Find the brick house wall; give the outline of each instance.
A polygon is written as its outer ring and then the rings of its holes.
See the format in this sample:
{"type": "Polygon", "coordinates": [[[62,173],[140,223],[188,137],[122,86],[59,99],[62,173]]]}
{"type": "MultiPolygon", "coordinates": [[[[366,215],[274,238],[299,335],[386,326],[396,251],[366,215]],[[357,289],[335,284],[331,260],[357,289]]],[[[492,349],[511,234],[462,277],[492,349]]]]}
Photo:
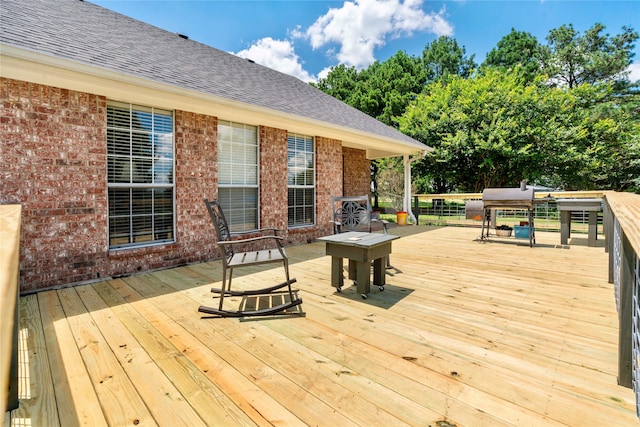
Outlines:
{"type": "Polygon", "coordinates": [[[344,167],[343,186],[344,196],[350,196],[369,195],[371,191],[371,184],[370,161],[366,158],[366,154],[363,150],[359,150],[350,148],[343,148],[344,167]]]}
{"type": "Polygon", "coordinates": [[[274,228],[286,231],[288,222],[287,215],[288,194],[287,189],[287,139],[288,133],[284,130],[261,126],[260,133],[260,228],[274,228]]]}
{"type": "Polygon", "coordinates": [[[0,203],[22,203],[21,268],[21,291],[60,284],[62,280],[73,282],[99,277],[101,267],[107,260],[107,244],[104,231],[107,227],[106,148],[106,99],[94,95],[0,78],[0,128],[2,145],[0,152],[0,203]]]}
{"type": "Polygon", "coordinates": [[[343,163],[341,142],[337,140],[318,136],[315,140],[316,144],[316,223],[319,229],[320,235],[333,234],[333,216],[331,206],[331,197],[335,195],[336,189],[342,189],[342,173],[343,163]]]}
{"type": "MultiPolygon", "coordinates": [[[[202,198],[217,199],[217,117],[175,110],[176,243],[109,251],[107,223],[106,97],[4,78],[0,80],[0,204],[21,204],[23,210],[20,263],[21,293],[71,284],[219,258],[214,233],[202,198]]],[[[341,141],[317,136],[316,141],[316,226],[288,229],[287,244],[307,243],[319,236],[331,233],[330,197],[343,187],[342,161],[349,165],[344,188],[362,195],[368,188],[369,163],[363,151],[342,148],[341,141]]],[[[287,229],[287,131],[260,126],[260,187],[261,226],[287,229]]]]}

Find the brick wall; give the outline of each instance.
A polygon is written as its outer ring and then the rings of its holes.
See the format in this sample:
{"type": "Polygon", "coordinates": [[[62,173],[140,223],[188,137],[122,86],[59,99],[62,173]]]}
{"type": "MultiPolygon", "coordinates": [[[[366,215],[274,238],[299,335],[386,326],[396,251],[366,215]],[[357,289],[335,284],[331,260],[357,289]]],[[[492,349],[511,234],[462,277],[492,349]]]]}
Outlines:
{"type": "Polygon", "coordinates": [[[28,292],[38,289],[98,279],[102,277],[124,275],[146,270],[171,266],[208,259],[218,256],[210,223],[202,200],[205,196],[215,198],[217,194],[216,118],[177,111],[175,124],[176,156],[176,204],[177,219],[176,244],[109,251],[107,225],[106,148],[106,101],[104,97],[7,79],[0,79],[0,136],[3,144],[0,153],[0,203],[20,203],[23,208],[21,244],[21,292],[28,292]]]}
{"type": "Polygon", "coordinates": [[[219,256],[219,252],[215,243],[215,232],[204,203],[204,198],[217,199],[217,188],[218,184],[217,175],[218,168],[217,161],[217,118],[210,116],[181,111],[175,111],[176,178],[176,240],[180,245],[180,261],[191,263],[219,256]]]}
{"type": "Polygon", "coordinates": [[[321,234],[324,235],[333,233],[333,216],[331,208],[331,196],[341,196],[342,182],[342,171],[343,165],[342,146],[340,141],[333,139],[320,137],[316,137],[316,204],[316,223],[321,234]]]}
{"type": "MultiPolygon", "coordinates": [[[[213,229],[202,198],[217,198],[217,118],[183,111],[175,111],[176,174],[176,242],[172,244],[108,251],[106,159],[106,99],[100,96],[1,78],[0,85],[0,202],[21,204],[23,213],[21,242],[20,279],[22,292],[128,274],[212,259],[219,256],[213,229]]],[[[368,193],[369,167],[364,151],[342,148],[340,140],[316,137],[316,225],[288,230],[287,243],[306,243],[331,232],[330,196],[342,194],[343,182],[342,164],[348,165],[344,186],[347,195],[368,193]]],[[[261,226],[287,229],[287,131],[260,126],[261,226]]]]}
{"type": "Polygon", "coordinates": [[[262,228],[274,228],[286,231],[288,222],[287,211],[288,202],[287,179],[287,141],[288,133],[284,130],[261,126],[260,131],[260,208],[261,212],[260,219],[262,228]]]}
{"type": "Polygon", "coordinates": [[[366,151],[349,148],[343,148],[342,152],[344,159],[344,196],[350,196],[369,195],[371,191],[370,160],[366,159],[366,151]]]}
{"type": "Polygon", "coordinates": [[[28,291],[42,287],[97,278],[107,260],[107,243],[105,230],[107,226],[106,151],[106,100],[98,96],[6,79],[0,80],[0,137],[2,144],[0,155],[0,203],[22,203],[21,268],[21,290],[28,291]]]}

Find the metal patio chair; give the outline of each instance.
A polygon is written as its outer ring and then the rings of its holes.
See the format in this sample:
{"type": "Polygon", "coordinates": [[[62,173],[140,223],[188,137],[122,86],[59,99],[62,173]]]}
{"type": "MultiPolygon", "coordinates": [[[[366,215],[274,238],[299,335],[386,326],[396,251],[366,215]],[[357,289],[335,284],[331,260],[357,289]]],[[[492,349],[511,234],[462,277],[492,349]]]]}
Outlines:
{"type": "MultiPolygon", "coordinates": [[[[373,218],[372,214],[372,210],[369,198],[366,194],[362,196],[332,196],[332,202],[333,220],[334,234],[351,231],[373,232],[376,225],[379,225],[384,234],[388,234],[387,226],[389,221],[373,218]]],[[[386,268],[392,268],[389,255],[386,258],[386,268]]]]}
{"type": "Polygon", "coordinates": [[[257,316],[280,314],[293,314],[285,311],[301,304],[303,300],[294,295],[290,284],[297,282],[295,278],[290,278],[288,263],[288,258],[282,243],[284,238],[278,235],[278,230],[271,228],[257,230],[246,233],[232,233],[219,203],[215,200],[204,200],[214,226],[217,238],[217,243],[222,252],[223,272],[222,289],[212,288],[212,292],[220,295],[219,308],[201,306],[198,311],[205,313],[222,317],[234,317],[257,316]],[[274,286],[249,290],[237,291],[231,290],[231,285],[234,268],[260,265],[270,263],[281,263],[284,270],[285,281],[274,286]],[[252,310],[224,310],[223,305],[225,296],[254,296],[267,295],[285,287],[290,301],[271,307],[252,310]],[[255,237],[242,238],[244,235],[252,235],[255,237]],[[257,246],[261,249],[251,249],[257,246]]]}

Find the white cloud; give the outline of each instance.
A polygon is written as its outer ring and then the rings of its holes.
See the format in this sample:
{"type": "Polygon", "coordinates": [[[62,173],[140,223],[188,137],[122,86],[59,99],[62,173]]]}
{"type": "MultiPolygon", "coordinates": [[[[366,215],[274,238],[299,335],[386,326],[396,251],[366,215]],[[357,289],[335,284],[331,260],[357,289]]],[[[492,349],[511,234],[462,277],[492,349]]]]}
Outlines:
{"type": "Polygon", "coordinates": [[[331,65],[330,67],[326,67],[319,72],[317,77],[319,78],[317,79],[323,79],[327,77],[330,72],[332,68],[331,65]]]}
{"type": "Polygon", "coordinates": [[[298,78],[306,82],[311,82],[328,75],[329,68],[323,69],[316,77],[303,69],[304,62],[295,52],[293,41],[297,39],[308,39],[313,49],[324,49],[324,54],[348,66],[354,66],[359,69],[366,67],[375,61],[374,51],[393,39],[411,36],[414,32],[427,31],[439,36],[453,34],[453,28],[444,17],[445,13],[444,9],[437,12],[426,13],[422,8],[424,0],[353,0],[344,2],[341,8],[332,8],[324,15],[319,17],[306,31],[299,25],[289,32],[289,40],[279,40],[268,37],[255,41],[250,47],[234,54],[298,78]]]}
{"type": "Polygon", "coordinates": [[[640,81],[640,63],[635,62],[629,65],[627,71],[629,71],[629,80],[632,82],[636,82],[640,81]]]}
{"type": "Polygon", "coordinates": [[[431,32],[438,36],[451,35],[453,31],[452,26],[444,19],[445,11],[426,13],[422,10],[423,0],[356,0],[345,2],[341,8],[332,8],[324,15],[317,19],[315,23],[307,30],[306,34],[314,50],[333,44],[339,45],[339,49],[336,55],[338,62],[358,68],[366,67],[375,61],[374,51],[386,44],[387,40],[405,36],[410,36],[417,31],[426,31],[431,32]]]}
{"type": "Polygon", "coordinates": [[[303,69],[302,63],[300,57],[296,54],[292,42],[288,40],[276,40],[270,37],[266,37],[257,41],[248,48],[234,54],[237,56],[253,60],[257,63],[295,77],[305,82],[316,81],[313,76],[303,69]]]}

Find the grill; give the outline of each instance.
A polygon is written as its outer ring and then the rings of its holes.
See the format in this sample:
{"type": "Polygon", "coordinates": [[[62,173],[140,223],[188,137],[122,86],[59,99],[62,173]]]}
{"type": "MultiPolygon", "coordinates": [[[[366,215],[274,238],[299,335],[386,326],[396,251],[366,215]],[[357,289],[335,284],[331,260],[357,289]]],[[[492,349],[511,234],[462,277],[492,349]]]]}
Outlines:
{"type": "Polygon", "coordinates": [[[534,215],[534,188],[522,188],[525,186],[518,188],[488,188],[484,190],[482,196],[483,208],[482,239],[488,238],[489,234],[491,215],[487,215],[487,211],[491,209],[518,209],[527,210],[528,214],[529,232],[529,238],[530,248],[535,242],[534,215]]]}

